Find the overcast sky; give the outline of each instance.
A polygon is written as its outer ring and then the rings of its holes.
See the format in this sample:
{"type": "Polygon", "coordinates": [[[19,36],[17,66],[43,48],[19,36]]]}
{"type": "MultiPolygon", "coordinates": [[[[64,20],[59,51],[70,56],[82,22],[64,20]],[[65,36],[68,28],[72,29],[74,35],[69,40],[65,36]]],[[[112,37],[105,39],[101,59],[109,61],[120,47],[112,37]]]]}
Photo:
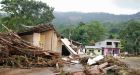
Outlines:
{"type": "Polygon", "coordinates": [[[67,12],[71,11],[82,12],[104,12],[116,14],[133,14],[140,11],[140,0],[40,0],[44,2],[45,2],[50,6],[55,8],[55,11],[67,12]]]}

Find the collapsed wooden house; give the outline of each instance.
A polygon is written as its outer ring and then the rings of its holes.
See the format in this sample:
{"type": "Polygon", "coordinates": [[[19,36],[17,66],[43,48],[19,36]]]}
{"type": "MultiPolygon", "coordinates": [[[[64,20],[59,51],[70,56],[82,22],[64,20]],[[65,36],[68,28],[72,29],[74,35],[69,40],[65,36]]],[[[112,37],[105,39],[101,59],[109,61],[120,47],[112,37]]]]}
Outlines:
{"type": "Polygon", "coordinates": [[[57,52],[61,55],[67,56],[71,54],[75,54],[76,56],[77,52],[73,48],[71,44],[68,39],[61,38],[61,36],[55,29],[53,25],[49,24],[42,24],[29,28],[22,32],[19,32],[18,35],[23,39],[33,44],[33,45],[41,48],[45,51],[49,50],[50,51],[57,52]]]}
{"type": "Polygon", "coordinates": [[[42,25],[38,25],[34,27],[26,29],[25,31],[21,32],[18,33],[19,36],[23,39],[31,43],[35,46],[41,47],[43,50],[48,50],[61,53],[62,47],[61,36],[58,34],[53,26],[54,25],[48,24],[40,24],[42,25]]]}
{"type": "MultiPolygon", "coordinates": [[[[55,53],[50,51],[42,51],[42,48],[32,45],[31,43],[24,40],[20,37],[14,32],[10,32],[8,33],[0,33],[0,55],[1,57],[5,56],[3,57],[7,56],[5,57],[9,56],[8,57],[12,55],[24,55],[31,56],[38,55],[36,56],[44,54],[44,52],[45,52],[45,55],[49,55],[55,53]]],[[[57,54],[57,55],[59,54],[55,52],[57,54]]]]}

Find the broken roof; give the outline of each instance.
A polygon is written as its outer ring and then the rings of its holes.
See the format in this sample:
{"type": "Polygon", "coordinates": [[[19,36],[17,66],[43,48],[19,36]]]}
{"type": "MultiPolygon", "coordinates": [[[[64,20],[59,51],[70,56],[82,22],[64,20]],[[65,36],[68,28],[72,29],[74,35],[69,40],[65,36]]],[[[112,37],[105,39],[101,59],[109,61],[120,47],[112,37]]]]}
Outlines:
{"type": "Polygon", "coordinates": [[[57,32],[52,24],[39,24],[39,25],[31,27],[31,28],[26,29],[22,32],[18,32],[18,35],[22,36],[25,35],[29,35],[35,33],[39,33],[44,32],[50,30],[54,30],[58,37],[59,36],[61,35],[57,32]]]}
{"type": "Polygon", "coordinates": [[[68,41],[72,41],[72,44],[78,45],[82,45],[83,44],[77,41],[71,40],[68,41]]]}

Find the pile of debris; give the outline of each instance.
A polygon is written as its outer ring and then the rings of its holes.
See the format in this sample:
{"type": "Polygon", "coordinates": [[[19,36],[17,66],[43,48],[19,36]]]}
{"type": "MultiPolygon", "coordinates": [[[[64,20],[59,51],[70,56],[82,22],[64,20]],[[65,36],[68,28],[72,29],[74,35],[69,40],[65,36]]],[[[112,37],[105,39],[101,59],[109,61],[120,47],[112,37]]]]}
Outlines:
{"type": "Polygon", "coordinates": [[[54,52],[46,50],[44,50],[38,47],[34,46],[30,43],[20,38],[17,34],[13,32],[8,32],[10,33],[0,33],[0,66],[9,67],[19,67],[23,68],[28,67],[26,68],[35,67],[49,67],[47,66],[56,67],[59,73],[57,74],[60,75],[105,75],[109,73],[113,73],[115,75],[140,75],[139,71],[133,70],[129,68],[126,64],[122,62],[118,59],[111,56],[103,56],[101,55],[94,57],[85,56],[87,57],[81,57],[78,55],[72,55],[65,57],[63,57],[60,59],[59,53],[54,52]]]}
{"type": "Polygon", "coordinates": [[[129,68],[128,65],[127,65],[123,62],[121,61],[117,58],[115,58],[111,56],[104,56],[100,55],[95,57],[90,57],[78,58],[80,59],[76,58],[75,58],[71,56],[63,58],[61,59],[67,62],[70,62],[69,64],[70,65],[71,62],[71,65],[75,65],[73,66],[71,66],[75,68],[72,68],[69,66],[69,70],[71,68],[71,70],[67,71],[66,68],[62,70],[65,70],[63,71],[64,75],[66,74],[67,75],[106,75],[110,74],[115,75],[140,75],[140,73],[136,72],[136,70],[132,69],[129,68]],[[75,64],[81,64],[82,66],[82,67],[78,65],[75,64]],[[76,69],[74,72],[73,69],[76,68],[76,69]],[[79,68],[76,67],[77,65],[79,68]]]}
{"type": "Polygon", "coordinates": [[[40,67],[40,65],[45,66],[43,65],[50,66],[54,66],[58,61],[59,57],[59,53],[57,53],[50,51],[46,51],[38,47],[34,46],[30,43],[26,41],[25,41],[19,37],[16,33],[12,32],[8,32],[10,33],[0,33],[0,65],[13,66],[30,66],[35,65],[35,66],[39,65],[40,67]],[[53,60],[54,59],[56,60],[53,60]]]}

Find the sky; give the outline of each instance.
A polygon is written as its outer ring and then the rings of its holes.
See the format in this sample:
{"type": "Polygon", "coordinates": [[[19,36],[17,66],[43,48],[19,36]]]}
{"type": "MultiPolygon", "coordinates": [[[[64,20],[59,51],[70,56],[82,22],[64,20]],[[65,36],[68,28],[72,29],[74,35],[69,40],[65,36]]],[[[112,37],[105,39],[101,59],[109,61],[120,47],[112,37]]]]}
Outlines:
{"type": "Polygon", "coordinates": [[[102,12],[116,14],[134,14],[140,11],[140,0],[40,0],[46,3],[50,6],[55,8],[54,12],[55,11],[64,12],[87,12],[85,13],[92,12],[102,12]]]}

